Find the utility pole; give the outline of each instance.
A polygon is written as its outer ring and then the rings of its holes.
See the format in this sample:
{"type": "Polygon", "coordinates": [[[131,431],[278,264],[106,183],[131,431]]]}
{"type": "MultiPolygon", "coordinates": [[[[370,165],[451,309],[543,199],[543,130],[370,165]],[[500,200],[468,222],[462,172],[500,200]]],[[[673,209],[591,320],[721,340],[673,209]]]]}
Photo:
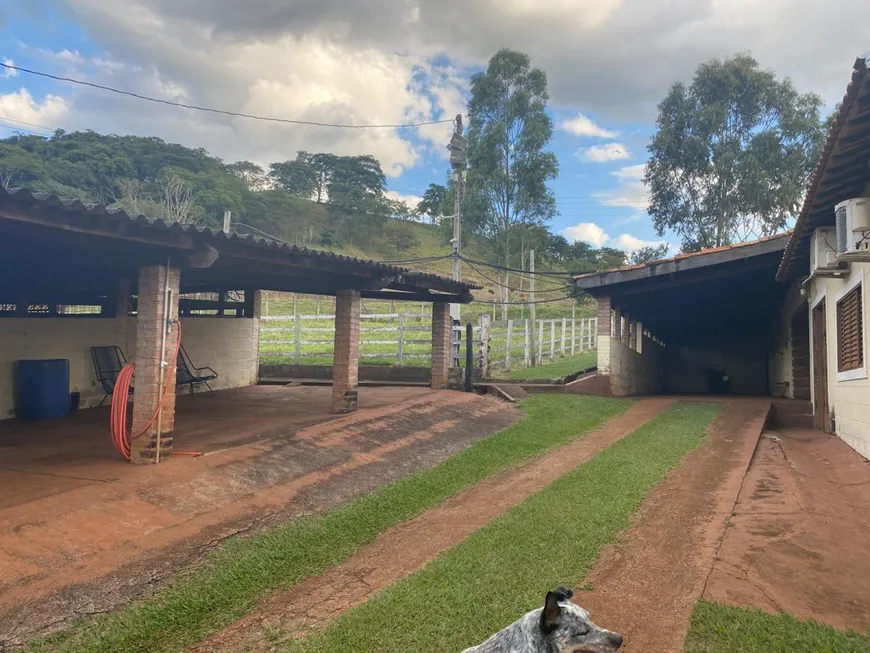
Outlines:
{"type": "Polygon", "coordinates": [[[530,307],[530,332],[531,344],[530,349],[531,353],[530,360],[531,366],[534,367],[538,362],[536,358],[537,349],[535,339],[537,331],[536,328],[536,314],[535,291],[535,254],[534,249],[530,249],[529,254],[529,270],[530,276],[529,285],[530,307]]]}
{"type": "MultiPolygon", "coordinates": [[[[453,272],[452,277],[454,281],[461,281],[461,275],[460,259],[461,255],[461,202],[464,189],[465,173],[467,166],[467,138],[463,136],[462,114],[457,114],[454,123],[454,132],[447,147],[450,152],[450,161],[453,172],[454,192],[453,238],[451,242],[453,249],[453,272]]],[[[455,303],[450,306],[451,317],[455,321],[460,321],[460,304],[455,303]]]]}

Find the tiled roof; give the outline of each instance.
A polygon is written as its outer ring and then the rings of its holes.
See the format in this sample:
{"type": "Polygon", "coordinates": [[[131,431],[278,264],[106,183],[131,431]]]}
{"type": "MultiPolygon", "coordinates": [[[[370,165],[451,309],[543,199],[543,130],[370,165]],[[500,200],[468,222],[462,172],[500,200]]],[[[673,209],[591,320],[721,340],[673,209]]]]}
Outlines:
{"type": "Polygon", "coordinates": [[[316,249],[311,249],[247,234],[230,234],[188,224],[167,223],[162,220],[140,214],[130,214],[122,209],[111,208],[104,205],[84,203],[77,199],[62,198],[56,195],[31,191],[23,188],[6,189],[0,184],[0,198],[9,197],[18,204],[38,209],[55,208],[62,211],[101,218],[114,221],[123,221],[157,230],[167,231],[180,235],[194,235],[208,242],[233,241],[252,247],[280,251],[299,256],[321,259],[383,272],[387,275],[403,275],[405,281],[410,282],[418,281],[424,283],[428,281],[452,284],[465,290],[482,289],[478,284],[453,281],[439,275],[424,273],[368,259],[361,259],[316,249]]]}
{"type": "Polygon", "coordinates": [[[637,270],[669,262],[674,262],[683,260],[731,250],[735,250],[779,239],[784,239],[790,237],[791,231],[754,240],[713,248],[704,249],[696,252],[684,253],[680,253],[673,257],[655,260],[640,264],[623,266],[621,267],[589,273],[580,274],[573,277],[575,279],[582,279],[616,272],[632,270],[637,270]]]}
{"type": "MultiPolygon", "coordinates": [[[[855,62],[850,82],[836,117],[828,134],[819,159],[809,182],[804,203],[795,225],[792,237],[787,245],[777,275],[777,280],[784,281],[789,275],[791,267],[801,257],[807,256],[808,247],[801,246],[812,232],[813,223],[817,221],[821,212],[829,208],[829,223],[834,224],[833,206],[838,202],[850,198],[834,195],[822,201],[818,196],[836,190],[836,184],[842,185],[844,180],[841,174],[837,175],[835,188],[826,188],[828,180],[825,175],[843,133],[852,126],[850,116],[856,108],[862,105],[870,106],[870,93],[864,92],[869,84],[868,60],[860,56],[855,62]]],[[[866,154],[863,159],[853,166],[857,183],[862,182],[858,175],[867,175],[866,154]]],[[[867,122],[869,114],[865,111],[861,119],[863,123],[867,122]]],[[[870,151],[870,146],[866,146],[865,152],[870,151]]]]}

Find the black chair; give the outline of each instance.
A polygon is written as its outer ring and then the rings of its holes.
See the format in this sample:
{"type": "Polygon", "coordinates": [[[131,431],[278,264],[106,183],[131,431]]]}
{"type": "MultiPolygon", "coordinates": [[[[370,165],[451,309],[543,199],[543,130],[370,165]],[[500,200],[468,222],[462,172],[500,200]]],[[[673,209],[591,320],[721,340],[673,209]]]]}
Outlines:
{"type": "MultiPolygon", "coordinates": [[[[99,405],[102,406],[105,402],[113,393],[118,376],[121,370],[128,364],[127,360],[119,346],[101,346],[91,348],[91,353],[96,376],[106,394],[99,405]]],[[[133,394],[133,387],[131,383],[129,393],[133,394]]]]}
{"type": "Polygon", "coordinates": [[[192,396],[196,385],[204,385],[208,388],[210,392],[214,392],[208,382],[218,378],[218,374],[210,367],[203,367],[199,368],[194,366],[182,345],[179,351],[177,359],[176,380],[176,387],[188,386],[192,396]]]}

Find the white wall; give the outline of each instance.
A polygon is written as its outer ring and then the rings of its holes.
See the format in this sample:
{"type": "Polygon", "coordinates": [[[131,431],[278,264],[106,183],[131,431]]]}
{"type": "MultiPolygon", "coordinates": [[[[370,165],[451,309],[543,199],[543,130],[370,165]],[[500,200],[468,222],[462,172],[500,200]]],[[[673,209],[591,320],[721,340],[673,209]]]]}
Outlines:
{"type": "MultiPolygon", "coordinates": [[[[811,310],[825,297],[826,306],[828,386],[829,404],[835,419],[836,434],[865,457],[870,459],[870,382],[867,378],[870,333],[870,263],[852,263],[847,277],[843,279],[817,278],[810,283],[809,300],[811,310]],[[844,380],[837,368],[837,350],[836,305],[837,296],[854,283],[862,283],[864,367],[858,374],[861,378],[844,380]]],[[[814,370],[815,364],[811,346],[811,365],[814,370]]],[[[811,343],[814,337],[811,320],[811,343]]],[[[815,400],[815,387],[811,392],[815,400]]]]}
{"type": "MultiPolygon", "coordinates": [[[[15,417],[15,360],[62,358],[70,360],[70,390],[81,392],[81,408],[97,406],[105,394],[96,380],[89,349],[94,346],[119,345],[130,362],[135,362],[136,317],[108,318],[0,318],[0,419],[15,417]]],[[[182,320],[184,347],[195,365],[212,367],[220,376],[211,386],[217,389],[246,386],[257,383],[258,361],[259,320],[248,318],[189,317],[182,320]]]]}
{"type": "Polygon", "coordinates": [[[209,383],[213,389],[222,389],[246,386],[256,384],[258,380],[259,358],[258,352],[259,338],[259,319],[221,317],[188,317],[182,319],[182,343],[194,366],[211,366],[219,375],[218,380],[209,383]]]}
{"type": "Polygon", "coordinates": [[[792,318],[806,300],[800,293],[800,281],[795,281],[789,289],[778,317],[776,332],[773,335],[774,343],[769,362],[769,393],[773,396],[789,398],[794,398],[794,384],[793,353],[791,335],[792,318]]]}
{"type": "Polygon", "coordinates": [[[655,395],[663,393],[663,380],[661,364],[662,348],[657,344],[639,332],[637,337],[642,339],[640,352],[633,350],[617,338],[599,338],[599,357],[602,340],[609,340],[609,369],[611,394],[615,396],[634,396],[655,395]]]}

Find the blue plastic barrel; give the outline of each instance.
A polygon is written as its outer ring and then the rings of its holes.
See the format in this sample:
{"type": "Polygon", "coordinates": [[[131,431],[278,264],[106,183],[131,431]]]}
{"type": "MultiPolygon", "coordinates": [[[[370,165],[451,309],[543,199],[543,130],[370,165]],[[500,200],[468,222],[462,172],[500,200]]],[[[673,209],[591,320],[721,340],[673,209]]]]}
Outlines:
{"type": "Polygon", "coordinates": [[[19,416],[25,419],[38,420],[59,419],[68,416],[70,405],[70,367],[68,359],[47,359],[45,360],[19,360],[17,364],[17,386],[19,401],[19,416]]]}

